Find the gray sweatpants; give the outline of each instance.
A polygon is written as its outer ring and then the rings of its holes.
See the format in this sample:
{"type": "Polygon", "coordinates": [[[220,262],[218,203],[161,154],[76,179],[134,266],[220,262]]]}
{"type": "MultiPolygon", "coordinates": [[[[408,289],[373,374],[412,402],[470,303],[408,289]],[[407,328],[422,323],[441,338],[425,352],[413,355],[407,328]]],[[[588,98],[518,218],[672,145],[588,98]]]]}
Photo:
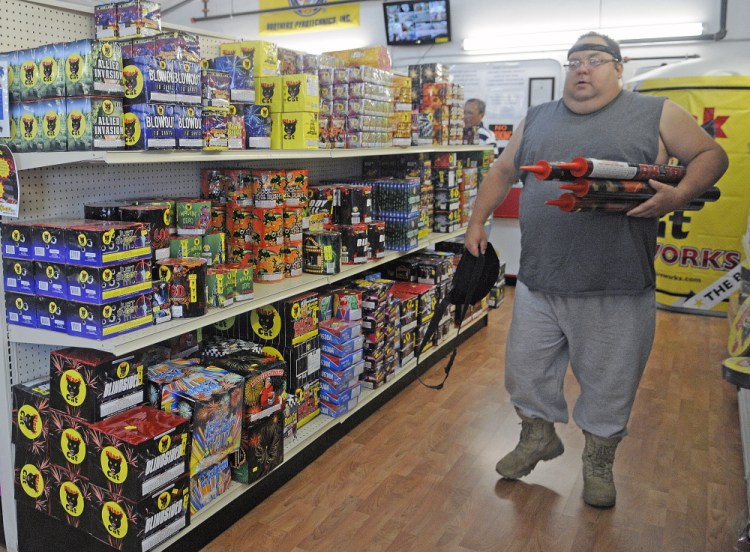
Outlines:
{"type": "Polygon", "coordinates": [[[568,411],[563,392],[564,377],[569,362],[581,389],[573,411],[573,418],[581,429],[604,438],[624,436],[638,386],[652,347],[655,329],[655,296],[653,290],[637,295],[569,297],[531,291],[519,280],[516,285],[512,321],[507,340],[505,382],[512,402],[523,415],[563,423],[568,422],[568,411]]]}

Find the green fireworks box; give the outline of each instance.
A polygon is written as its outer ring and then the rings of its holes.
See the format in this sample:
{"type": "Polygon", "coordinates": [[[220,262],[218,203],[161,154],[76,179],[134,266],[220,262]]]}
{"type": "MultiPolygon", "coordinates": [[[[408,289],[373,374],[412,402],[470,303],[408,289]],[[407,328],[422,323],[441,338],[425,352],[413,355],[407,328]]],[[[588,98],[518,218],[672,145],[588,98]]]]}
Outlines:
{"type": "Polygon", "coordinates": [[[120,494],[114,493],[95,485],[90,485],[91,505],[89,532],[92,536],[117,550],[122,550],[147,552],[180,531],[189,524],[189,477],[184,475],[171,484],[138,501],[132,501],[120,494]]]}
{"type": "Polygon", "coordinates": [[[188,469],[190,426],[189,420],[148,406],[139,406],[91,425],[88,451],[89,479],[92,483],[133,500],[144,498],[186,473],[188,469]]]}
{"type": "Polygon", "coordinates": [[[144,402],[144,369],[140,352],[117,356],[101,351],[91,349],[71,347],[52,351],[50,357],[51,408],[91,422],[97,421],[144,402]]]}
{"type": "Polygon", "coordinates": [[[101,95],[121,97],[124,93],[124,88],[122,80],[123,65],[121,47],[119,43],[111,41],[106,42],[87,39],[66,43],[65,75],[66,97],[101,95]]]}
{"type": "Polygon", "coordinates": [[[122,100],[118,98],[96,97],[89,96],[85,97],[67,98],[66,102],[67,114],[67,151],[113,150],[125,148],[123,121],[123,109],[122,100]]]}
{"type": "Polygon", "coordinates": [[[230,463],[232,471],[232,479],[241,483],[249,484],[254,482],[266,475],[283,462],[284,456],[284,416],[282,411],[278,411],[271,415],[242,429],[242,439],[240,448],[230,456],[230,463]]]}
{"type": "Polygon", "coordinates": [[[39,461],[48,456],[48,435],[49,427],[48,423],[49,411],[50,387],[49,376],[23,384],[17,384],[13,386],[12,391],[13,403],[12,428],[12,441],[16,446],[16,453],[23,451],[39,461]]]}

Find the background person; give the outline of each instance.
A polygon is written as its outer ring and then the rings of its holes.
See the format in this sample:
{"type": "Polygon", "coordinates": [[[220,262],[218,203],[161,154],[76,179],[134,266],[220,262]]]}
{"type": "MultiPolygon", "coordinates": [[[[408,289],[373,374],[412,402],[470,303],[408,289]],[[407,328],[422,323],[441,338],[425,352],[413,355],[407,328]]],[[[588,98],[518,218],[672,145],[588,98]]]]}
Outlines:
{"type": "Polygon", "coordinates": [[[618,43],[603,34],[589,33],[581,36],[569,51],[563,99],[532,107],[483,181],[466,233],[466,249],[475,255],[487,245],[484,223],[519,176],[519,167],[541,160],[558,161],[580,156],[634,163],[665,163],[674,156],[688,169],[677,187],[650,180],[656,194],[624,215],[592,212],[567,213],[543,203],[560,195],[559,182],[536,180],[532,174],[522,174],[524,185],[520,202],[521,253],[511,326],[507,337],[505,383],[522,424],[519,445],[497,463],[496,469],[504,478],[517,479],[531,472],[539,461],[553,459],[565,450],[552,424],[568,422],[568,411],[562,387],[569,362],[581,389],[572,416],[586,437],[583,455],[584,502],[596,507],[612,507],[617,498],[612,472],[616,448],[625,434],[636,392],[652,346],[655,326],[655,276],[654,263],[658,218],[697,197],[719,180],[729,164],[725,152],[701,129],[689,113],[670,100],[621,90],[622,58],[618,43]]]}
{"type": "Polygon", "coordinates": [[[477,142],[480,144],[492,144],[497,150],[497,142],[493,132],[486,127],[483,122],[483,118],[486,110],[486,103],[481,99],[473,98],[466,101],[464,107],[464,116],[465,128],[471,127],[475,127],[478,138],[477,142]]]}

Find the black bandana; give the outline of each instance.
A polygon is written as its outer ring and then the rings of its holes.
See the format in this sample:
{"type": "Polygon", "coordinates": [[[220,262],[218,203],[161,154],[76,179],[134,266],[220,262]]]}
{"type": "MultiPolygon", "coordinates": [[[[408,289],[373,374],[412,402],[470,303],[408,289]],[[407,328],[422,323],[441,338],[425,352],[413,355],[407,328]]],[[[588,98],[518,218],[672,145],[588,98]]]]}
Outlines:
{"type": "Polygon", "coordinates": [[[613,56],[616,61],[622,61],[621,53],[618,47],[616,50],[606,45],[595,43],[582,43],[572,47],[567,53],[568,59],[571,54],[576,52],[589,50],[602,52],[607,53],[613,56]]]}

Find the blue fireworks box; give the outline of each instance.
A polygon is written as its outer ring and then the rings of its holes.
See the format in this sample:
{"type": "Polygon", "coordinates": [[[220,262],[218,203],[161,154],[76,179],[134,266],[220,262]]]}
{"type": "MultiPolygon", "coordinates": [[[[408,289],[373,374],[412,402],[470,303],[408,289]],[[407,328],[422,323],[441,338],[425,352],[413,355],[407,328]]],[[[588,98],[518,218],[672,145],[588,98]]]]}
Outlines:
{"type": "Polygon", "coordinates": [[[212,502],[228,490],[232,479],[232,473],[229,462],[229,458],[226,457],[215,464],[207,468],[191,478],[190,487],[190,515],[194,514],[212,502]]]}
{"type": "Polygon", "coordinates": [[[253,72],[253,59],[249,57],[243,57],[232,55],[218,56],[212,60],[212,67],[216,70],[229,73],[231,81],[231,89],[230,93],[232,103],[254,103],[255,99],[255,88],[253,72]]]}
{"type": "Polygon", "coordinates": [[[249,104],[244,106],[244,113],[247,147],[250,149],[268,149],[271,145],[271,133],[272,129],[271,116],[271,111],[269,107],[265,105],[255,104],[249,104]]]}

